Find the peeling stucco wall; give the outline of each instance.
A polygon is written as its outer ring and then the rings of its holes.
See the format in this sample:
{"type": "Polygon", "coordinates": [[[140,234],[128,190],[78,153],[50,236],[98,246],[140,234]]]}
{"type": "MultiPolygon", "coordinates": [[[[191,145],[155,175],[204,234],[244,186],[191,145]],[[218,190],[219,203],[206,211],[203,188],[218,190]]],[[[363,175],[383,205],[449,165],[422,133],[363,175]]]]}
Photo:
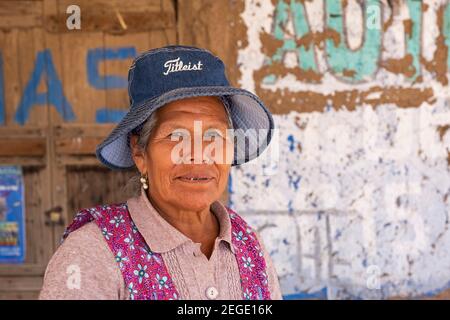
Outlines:
{"type": "Polygon", "coordinates": [[[277,128],[275,140],[261,158],[251,163],[233,169],[229,187],[230,204],[260,230],[277,268],[285,297],[352,298],[387,298],[397,296],[426,297],[450,288],[450,240],[449,223],[450,201],[450,1],[363,1],[363,6],[357,1],[246,0],[241,17],[247,31],[247,37],[238,50],[239,85],[260,95],[274,113],[277,128]]]}

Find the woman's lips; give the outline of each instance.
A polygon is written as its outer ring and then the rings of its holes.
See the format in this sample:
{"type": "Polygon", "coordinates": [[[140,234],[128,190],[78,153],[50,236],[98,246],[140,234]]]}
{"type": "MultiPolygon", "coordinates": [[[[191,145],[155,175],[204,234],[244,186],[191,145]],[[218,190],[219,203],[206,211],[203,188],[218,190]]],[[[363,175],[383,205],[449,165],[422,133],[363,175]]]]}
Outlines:
{"type": "Polygon", "coordinates": [[[176,179],[184,182],[191,183],[199,184],[200,183],[207,183],[213,180],[214,178],[207,176],[194,176],[189,175],[185,176],[177,177],[176,179]]]}

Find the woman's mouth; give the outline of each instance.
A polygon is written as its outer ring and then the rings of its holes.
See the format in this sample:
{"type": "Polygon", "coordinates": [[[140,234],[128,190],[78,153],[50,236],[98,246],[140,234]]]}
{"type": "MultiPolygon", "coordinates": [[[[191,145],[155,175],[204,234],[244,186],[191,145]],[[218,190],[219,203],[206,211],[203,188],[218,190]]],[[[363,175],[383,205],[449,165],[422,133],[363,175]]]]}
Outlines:
{"type": "Polygon", "coordinates": [[[207,183],[213,180],[213,178],[212,177],[204,176],[182,176],[175,179],[189,183],[207,183]]]}

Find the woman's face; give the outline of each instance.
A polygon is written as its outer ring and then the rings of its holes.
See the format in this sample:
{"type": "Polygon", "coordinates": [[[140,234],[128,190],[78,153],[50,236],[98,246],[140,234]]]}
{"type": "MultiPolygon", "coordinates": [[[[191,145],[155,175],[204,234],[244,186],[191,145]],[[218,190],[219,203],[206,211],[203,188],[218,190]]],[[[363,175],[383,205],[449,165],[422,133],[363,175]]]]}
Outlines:
{"type": "Polygon", "coordinates": [[[231,139],[227,138],[228,120],[227,114],[221,101],[215,97],[196,97],[176,101],[168,104],[156,111],[157,120],[149,139],[146,151],[142,158],[135,157],[135,161],[141,173],[147,173],[149,185],[149,194],[155,202],[186,210],[201,210],[207,207],[221,196],[226,187],[231,163],[233,149],[231,139]]]}

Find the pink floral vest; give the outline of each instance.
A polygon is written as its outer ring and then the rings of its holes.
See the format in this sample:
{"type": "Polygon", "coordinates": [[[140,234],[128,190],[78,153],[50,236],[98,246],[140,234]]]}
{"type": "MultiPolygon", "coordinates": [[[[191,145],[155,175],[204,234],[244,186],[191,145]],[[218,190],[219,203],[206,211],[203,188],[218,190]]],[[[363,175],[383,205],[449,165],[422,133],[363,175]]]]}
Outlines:
{"type": "MultiPolygon", "coordinates": [[[[107,205],[84,209],[78,212],[70,226],[65,230],[62,241],[73,231],[87,223],[94,220],[101,231],[111,250],[120,269],[132,300],[175,300],[180,298],[168,271],[160,254],[152,252],[134,223],[129,213],[126,203],[121,204],[107,205]]],[[[243,299],[252,300],[270,300],[266,269],[266,265],[260,245],[253,231],[237,213],[227,208],[231,220],[232,230],[232,242],[235,248],[237,262],[240,274],[243,299]]]]}

